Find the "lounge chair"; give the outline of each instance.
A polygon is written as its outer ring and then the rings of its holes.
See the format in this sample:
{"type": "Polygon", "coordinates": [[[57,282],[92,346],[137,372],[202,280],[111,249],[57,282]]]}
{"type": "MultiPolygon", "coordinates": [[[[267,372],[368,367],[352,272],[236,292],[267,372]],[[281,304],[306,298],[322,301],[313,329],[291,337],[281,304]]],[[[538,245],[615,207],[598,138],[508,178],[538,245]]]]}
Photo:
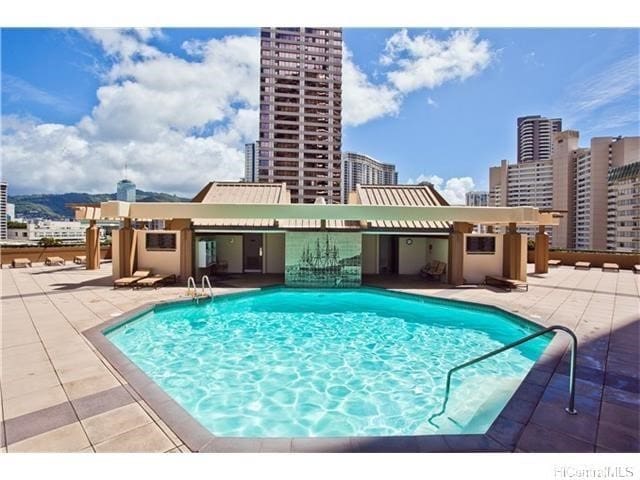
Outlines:
{"type": "Polygon", "coordinates": [[[123,287],[129,287],[134,285],[138,281],[151,275],[151,270],[139,270],[134,272],[132,276],[128,277],[123,277],[115,280],[113,284],[114,288],[123,287]]]}
{"type": "Polygon", "coordinates": [[[548,265],[553,267],[557,267],[561,265],[561,260],[557,259],[551,259],[553,260],[548,260],[548,265]]]}
{"type": "Polygon", "coordinates": [[[499,287],[504,289],[508,291],[522,288],[528,291],[528,283],[521,281],[498,276],[487,275],[485,278],[485,284],[499,287]]]}
{"type": "Polygon", "coordinates": [[[619,266],[617,263],[603,263],[602,267],[602,271],[610,271],[619,272],[620,267],[619,266]]]}
{"type": "Polygon", "coordinates": [[[442,275],[446,272],[446,263],[435,260],[433,262],[427,265],[421,269],[420,274],[421,278],[432,279],[436,279],[441,280],[442,275]]]}
{"type": "Polygon", "coordinates": [[[32,267],[32,261],[27,258],[17,258],[13,259],[11,264],[13,268],[21,268],[32,267]]]}
{"type": "Polygon", "coordinates": [[[76,264],[86,264],[86,255],[77,255],[79,256],[75,256],[73,262],[76,264]]]}
{"type": "Polygon", "coordinates": [[[637,265],[633,265],[632,270],[634,274],[636,274],[640,273],[640,264],[635,264],[637,265]]]}
{"type": "Polygon", "coordinates": [[[66,261],[61,257],[55,256],[51,256],[53,257],[46,257],[45,261],[45,265],[51,266],[54,265],[65,265],[66,261]]]}
{"type": "Polygon", "coordinates": [[[153,287],[156,289],[160,286],[164,286],[168,284],[175,284],[177,280],[175,274],[164,275],[160,274],[155,274],[157,275],[152,275],[142,278],[133,284],[133,289],[139,289],[145,287],[153,287]]]}
{"type": "Polygon", "coordinates": [[[585,269],[590,269],[591,267],[591,262],[577,261],[579,262],[575,262],[574,269],[582,268],[585,269]]]}

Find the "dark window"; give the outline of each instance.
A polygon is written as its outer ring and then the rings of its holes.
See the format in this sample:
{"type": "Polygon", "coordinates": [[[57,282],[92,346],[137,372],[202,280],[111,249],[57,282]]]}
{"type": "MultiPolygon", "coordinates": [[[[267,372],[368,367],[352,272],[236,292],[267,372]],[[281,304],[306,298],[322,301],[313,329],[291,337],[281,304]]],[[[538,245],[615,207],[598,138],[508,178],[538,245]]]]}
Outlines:
{"type": "Polygon", "coordinates": [[[491,254],[495,253],[495,236],[468,236],[466,239],[466,249],[467,253],[472,254],[491,254]]]}
{"type": "Polygon", "coordinates": [[[159,250],[176,251],[176,233],[146,233],[146,250],[159,250]]]}

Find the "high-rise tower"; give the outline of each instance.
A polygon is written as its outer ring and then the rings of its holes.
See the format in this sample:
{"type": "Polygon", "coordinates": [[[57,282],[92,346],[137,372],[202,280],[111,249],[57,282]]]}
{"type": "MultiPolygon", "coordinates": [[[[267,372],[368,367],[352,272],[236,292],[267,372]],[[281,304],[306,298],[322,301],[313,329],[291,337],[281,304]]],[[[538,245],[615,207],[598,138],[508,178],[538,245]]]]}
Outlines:
{"type": "Polygon", "coordinates": [[[285,182],[290,190],[292,203],[313,203],[317,197],[323,197],[327,203],[340,203],[341,185],[342,33],[340,28],[276,28],[261,28],[260,118],[257,154],[258,162],[257,181],[262,182],[285,182]]]}
{"type": "Polygon", "coordinates": [[[532,116],[519,117],[517,120],[517,132],[518,138],[517,149],[517,163],[535,162],[545,161],[551,158],[553,147],[552,134],[562,131],[562,119],[549,119],[537,115],[532,116]]]}

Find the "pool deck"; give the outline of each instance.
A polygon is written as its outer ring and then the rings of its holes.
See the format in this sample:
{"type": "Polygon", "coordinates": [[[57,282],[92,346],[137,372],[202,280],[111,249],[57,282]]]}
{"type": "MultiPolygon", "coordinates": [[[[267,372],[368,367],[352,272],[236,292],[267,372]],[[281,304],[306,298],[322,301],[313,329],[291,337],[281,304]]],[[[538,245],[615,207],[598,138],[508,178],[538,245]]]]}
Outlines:
{"type": "MultiPolygon", "coordinates": [[[[640,452],[639,340],[640,336],[640,276],[629,271],[607,272],[559,267],[544,275],[529,274],[529,292],[506,292],[489,288],[449,288],[414,278],[386,277],[365,277],[366,284],[418,294],[491,304],[522,315],[542,325],[563,325],[574,329],[579,339],[576,406],[579,415],[572,416],[565,413],[568,379],[567,341],[559,334],[485,436],[434,436],[415,443],[410,437],[379,439],[276,439],[246,442],[207,442],[200,451],[240,450],[261,451],[438,451],[599,452],[640,452]]],[[[140,383],[127,381],[85,335],[95,328],[147,303],[181,298],[186,290],[184,286],[139,290],[111,289],[111,265],[107,263],[98,271],[87,271],[79,266],[2,269],[2,337],[0,353],[0,452],[188,452],[194,440],[175,426],[165,412],[142,399],[140,383]]],[[[232,276],[216,284],[215,295],[281,282],[281,277],[232,276]]]]}

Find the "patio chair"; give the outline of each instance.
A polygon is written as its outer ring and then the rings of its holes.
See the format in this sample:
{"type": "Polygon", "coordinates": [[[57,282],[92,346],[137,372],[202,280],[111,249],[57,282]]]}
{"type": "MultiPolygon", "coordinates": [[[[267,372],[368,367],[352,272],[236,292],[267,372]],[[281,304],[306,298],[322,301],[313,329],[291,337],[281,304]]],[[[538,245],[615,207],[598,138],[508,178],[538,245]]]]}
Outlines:
{"type": "Polygon", "coordinates": [[[176,284],[177,278],[175,274],[155,274],[142,278],[133,284],[133,289],[139,289],[145,287],[152,287],[156,289],[161,286],[164,286],[170,284],[176,284]]]}
{"type": "Polygon", "coordinates": [[[128,277],[123,277],[115,280],[113,284],[114,288],[115,289],[119,287],[129,287],[134,285],[138,281],[151,275],[151,270],[139,270],[134,272],[132,276],[128,277]]]}
{"type": "Polygon", "coordinates": [[[579,261],[577,262],[575,262],[574,269],[576,269],[580,268],[589,270],[591,267],[591,262],[579,261]]]}
{"type": "Polygon", "coordinates": [[[77,255],[79,256],[75,256],[73,262],[76,264],[86,264],[86,255],[77,255]]]}
{"type": "Polygon", "coordinates": [[[610,271],[619,272],[620,267],[619,266],[617,263],[608,263],[604,262],[602,266],[602,271],[610,271]]]}
{"type": "Polygon", "coordinates": [[[14,259],[13,259],[11,264],[13,269],[14,268],[21,268],[32,267],[32,263],[30,259],[26,258],[16,258],[14,259]]]}
{"type": "Polygon", "coordinates": [[[421,269],[421,278],[431,279],[435,280],[436,279],[440,281],[442,276],[445,272],[446,268],[446,263],[435,260],[428,269],[424,273],[421,269]]]}
{"type": "Polygon", "coordinates": [[[65,259],[61,257],[56,256],[52,256],[50,257],[46,257],[45,261],[45,265],[51,266],[56,265],[65,265],[66,263],[65,259]]]}
{"type": "Polygon", "coordinates": [[[548,260],[548,265],[551,267],[557,267],[561,265],[561,260],[557,259],[550,259],[552,260],[548,260]]]}

